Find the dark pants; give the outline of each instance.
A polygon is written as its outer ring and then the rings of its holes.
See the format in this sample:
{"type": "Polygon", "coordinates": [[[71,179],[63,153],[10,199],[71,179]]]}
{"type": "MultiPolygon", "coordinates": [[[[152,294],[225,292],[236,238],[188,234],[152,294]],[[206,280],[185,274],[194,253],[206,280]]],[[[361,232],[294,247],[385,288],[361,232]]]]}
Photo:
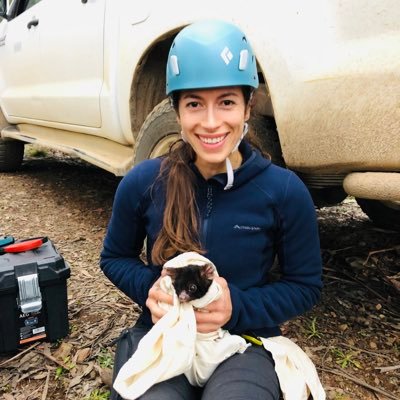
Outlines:
{"type": "MultiPolygon", "coordinates": [[[[219,365],[203,388],[192,387],[184,374],[154,385],[140,398],[148,400],[221,400],[225,399],[234,400],[278,400],[280,396],[279,382],[274,369],[274,363],[270,354],[262,347],[253,345],[242,354],[236,354],[229,358],[219,365]]],[[[147,327],[136,325],[135,327],[125,330],[122,334],[118,342],[115,357],[113,382],[121,366],[127,361],[136,349],[139,341],[148,331],[147,327]]],[[[110,400],[119,400],[123,399],[113,389],[110,400]]]]}

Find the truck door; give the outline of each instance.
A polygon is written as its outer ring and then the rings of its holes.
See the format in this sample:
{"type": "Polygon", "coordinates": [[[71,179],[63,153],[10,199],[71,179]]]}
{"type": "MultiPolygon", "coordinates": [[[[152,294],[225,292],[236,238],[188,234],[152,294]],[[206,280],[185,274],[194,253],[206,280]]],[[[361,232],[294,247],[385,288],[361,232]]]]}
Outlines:
{"type": "Polygon", "coordinates": [[[0,93],[2,106],[7,114],[28,118],[40,108],[40,104],[36,100],[34,93],[36,83],[40,81],[40,74],[37,61],[40,51],[40,42],[38,32],[32,22],[33,13],[29,13],[29,4],[23,1],[20,5],[13,3],[13,18],[9,21],[4,20],[1,22],[0,53],[0,93]]]}
{"type": "Polygon", "coordinates": [[[39,64],[43,84],[40,89],[40,98],[46,106],[40,119],[50,120],[55,118],[56,122],[85,126],[96,127],[101,127],[100,94],[103,81],[103,40],[105,5],[105,0],[42,0],[42,15],[40,19],[41,53],[39,64]]]}
{"type": "MultiPolygon", "coordinates": [[[[6,40],[12,48],[7,51],[15,53],[17,47],[23,47],[23,62],[17,66],[19,72],[7,86],[3,100],[7,114],[39,121],[46,121],[52,125],[65,124],[93,127],[101,127],[100,96],[103,79],[103,37],[105,4],[106,0],[28,0],[26,4],[37,3],[28,7],[14,19],[8,22],[9,25],[6,40]],[[21,84],[20,80],[21,73],[25,74],[21,84]]],[[[10,54],[10,62],[14,62],[10,54]]]]}

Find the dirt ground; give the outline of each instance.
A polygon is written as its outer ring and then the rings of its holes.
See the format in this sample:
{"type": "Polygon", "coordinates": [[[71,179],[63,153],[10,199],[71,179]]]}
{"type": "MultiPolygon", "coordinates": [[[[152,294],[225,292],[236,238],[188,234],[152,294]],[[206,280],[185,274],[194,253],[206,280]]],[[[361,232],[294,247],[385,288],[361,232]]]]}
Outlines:
{"type": "MultiPolygon", "coordinates": [[[[28,145],[29,155],[18,173],[0,174],[0,235],[12,235],[18,239],[47,235],[71,266],[71,278],[67,280],[70,335],[57,343],[34,342],[20,349],[17,354],[0,357],[0,398],[6,400],[63,399],[108,400],[115,339],[123,328],[133,325],[139,308],[112,286],[98,268],[98,259],[111,210],[113,197],[119,179],[104,171],[71,158],[55,154],[42,154],[28,145]]],[[[352,199],[346,199],[341,205],[318,210],[324,268],[324,288],[321,303],[304,316],[289,322],[283,326],[285,334],[300,345],[313,358],[329,400],[359,399],[366,400],[400,399],[400,234],[375,228],[352,199]]]]}

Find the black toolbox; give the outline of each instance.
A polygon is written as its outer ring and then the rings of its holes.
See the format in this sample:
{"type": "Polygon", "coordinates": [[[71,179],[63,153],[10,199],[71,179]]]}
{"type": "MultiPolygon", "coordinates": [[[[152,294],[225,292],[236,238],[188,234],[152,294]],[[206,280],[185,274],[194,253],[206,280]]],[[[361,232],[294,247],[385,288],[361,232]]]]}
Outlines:
{"type": "Polygon", "coordinates": [[[69,331],[67,291],[67,280],[70,276],[70,268],[49,239],[37,249],[15,253],[7,253],[0,255],[0,353],[7,353],[16,351],[18,347],[27,343],[42,339],[52,342],[67,336],[69,331]]]}

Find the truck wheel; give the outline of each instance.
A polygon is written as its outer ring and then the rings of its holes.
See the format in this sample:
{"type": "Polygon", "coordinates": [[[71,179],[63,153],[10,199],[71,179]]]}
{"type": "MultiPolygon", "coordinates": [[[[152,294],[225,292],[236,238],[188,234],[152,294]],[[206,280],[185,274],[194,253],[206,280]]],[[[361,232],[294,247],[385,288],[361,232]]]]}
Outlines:
{"type": "Polygon", "coordinates": [[[365,214],[378,226],[387,229],[400,231],[400,202],[384,201],[366,199],[356,198],[357,202],[365,214]]]}
{"type": "Polygon", "coordinates": [[[20,141],[5,139],[0,139],[0,172],[8,172],[17,170],[21,166],[23,158],[24,152],[24,143],[20,141]]]}
{"type": "Polygon", "coordinates": [[[285,162],[282,155],[282,151],[276,126],[274,119],[269,117],[266,117],[262,115],[252,115],[249,124],[252,131],[255,135],[259,144],[263,151],[269,154],[273,163],[282,167],[285,167],[285,162]]]}
{"type": "Polygon", "coordinates": [[[176,118],[176,114],[173,108],[170,104],[169,99],[165,99],[155,107],[147,117],[141,128],[136,140],[134,162],[136,164],[145,159],[158,157],[168,152],[170,145],[176,141],[179,137],[180,128],[176,118]]]}

